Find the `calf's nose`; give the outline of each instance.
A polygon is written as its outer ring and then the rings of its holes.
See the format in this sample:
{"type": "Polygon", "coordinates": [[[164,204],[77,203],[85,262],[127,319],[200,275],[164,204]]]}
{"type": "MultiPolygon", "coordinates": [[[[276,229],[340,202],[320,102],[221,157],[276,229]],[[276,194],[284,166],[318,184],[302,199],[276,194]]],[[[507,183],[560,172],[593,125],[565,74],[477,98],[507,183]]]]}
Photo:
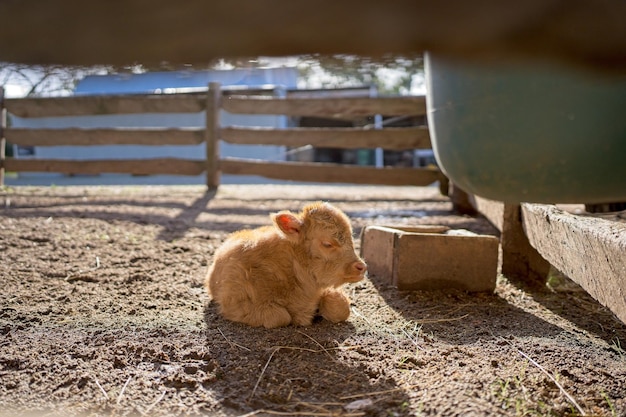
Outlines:
{"type": "Polygon", "coordinates": [[[367,265],[363,262],[361,261],[357,261],[352,264],[353,268],[360,273],[364,273],[367,269],[367,265]]]}

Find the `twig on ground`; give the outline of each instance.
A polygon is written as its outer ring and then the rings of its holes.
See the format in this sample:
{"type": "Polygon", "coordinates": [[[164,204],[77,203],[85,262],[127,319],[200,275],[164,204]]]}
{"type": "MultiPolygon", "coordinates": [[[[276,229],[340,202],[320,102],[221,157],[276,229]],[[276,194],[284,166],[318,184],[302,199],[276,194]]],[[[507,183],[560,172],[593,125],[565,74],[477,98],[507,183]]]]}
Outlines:
{"type": "Polygon", "coordinates": [[[321,416],[332,416],[353,417],[362,416],[366,414],[365,412],[361,411],[354,411],[345,413],[343,410],[346,410],[347,405],[342,403],[337,402],[327,403],[318,403],[298,402],[293,405],[298,406],[303,406],[312,409],[312,411],[308,411],[294,412],[294,415],[321,416]],[[341,407],[342,411],[333,410],[326,407],[325,406],[341,407]]]}
{"type": "Polygon", "coordinates": [[[586,414],[580,406],[575,400],[553,376],[543,367],[539,363],[534,360],[528,355],[519,349],[509,341],[501,337],[499,338],[502,340],[518,352],[522,356],[526,359],[543,373],[558,387],[561,392],[573,406],[577,409],[581,416],[585,416],[586,414]]]}
{"type": "Polygon", "coordinates": [[[416,323],[421,324],[430,324],[448,322],[456,321],[464,319],[469,316],[469,314],[465,314],[465,315],[457,317],[449,318],[435,319],[431,319],[415,320],[416,323]]]}
{"type": "Polygon", "coordinates": [[[119,394],[117,399],[116,404],[120,404],[122,398],[126,388],[131,380],[132,376],[129,376],[127,380],[123,386],[119,394]]]}
{"type": "Polygon", "coordinates": [[[415,385],[411,385],[407,387],[400,387],[392,389],[387,390],[377,391],[367,393],[357,394],[341,397],[340,398],[341,400],[345,400],[373,396],[391,393],[404,390],[411,389],[418,386],[416,383],[415,385]]]}
{"type": "Polygon", "coordinates": [[[248,399],[248,401],[252,399],[254,396],[262,378],[274,355],[277,351],[281,349],[281,347],[278,347],[273,350],[268,359],[262,370],[248,399]]]}
{"type": "Polygon", "coordinates": [[[363,319],[368,325],[372,325],[372,324],[367,317],[366,317],[355,308],[357,307],[351,307],[352,312],[356,315],[363,319]]]}
{"type": "Polygon", "coordinates": [[[250,413],[242,414],[241,414],[236,417],[250,417],[255,416],[258,414],[263,413],[266,411],[264,410],[256,410],[252,411],[248,412],[250,413]]]}
{"type": "Polygon", "coordinates": [[[332,356],[328,350],[311,336],[303,332],[298,330],[297,332],[305,336],[311,340],[317,345],[328,355],[331,360],[336,361],[336,358],[332,356]]]}
{"type": "Polygon", "coordinates": [[[86,273],[95,271],[100,268],[101,264],[100,265],[100,260],[97,255],[95,258],[95,265],[94,267],[83,270],[82,269],[75,273],[68,273],[65,279],[68,282],[76,281],[80,280],[88,282],[97,282],[97,279],[85,274],[86,273]]]}
{"type": "Polygon", "coordinates": [[[164,397],[166,393],[166,390],[164,390],[161,394],[153,403],[148,406],[144,412],[146,414],[160,402],[164,397]]]}
{"type": "Polygon", "coordinates": [[[406,330],[402,329],[402,331],[407,337],[417,348],[421,350],[426,350],[416,342],[406,330]]]}
{"type": "MultiPolygon", "coordinates": [[[[259,414],[265,414],[283,416],[305,416],[318,417],[316,416],[325,417],[331,415],[333,415],[326,412],[308,412],[286,411],[279,411],[260,409],[262,410],[256,410],[252,412],[241,415],[238,417],[250,417],[259,414]]],[[[343,417],[358,417],[366,415],[364,412],[357,412],[355,413],[345,413],[339,414],[343,417]]]]}
{"type": "Polygon", "coordinates": [[[265,412],[265,410],[257,410],[250,412],[237,416],[240,417],[251,417],[261,413],[265,412]]]}
{"type": "MultiPolygon", "coordinates": [[[[314,412],[322,412],[326,414],[327,415],[332,415],[332,411],[325,407],[323,406],[327,404],[316,404],[304,402],[299,402],[294,405],[297,406],[303,406],[314,410],[318,410],[314,412]]],[[[343,404],[337,403],[335,403],[336,406],[340,406],[343,404]]]]}
{"type": "MultiPolygon", "coordinates": [[[[324,352],[330,355],[328,351],[329,349],[323,348],[319,350],[307,348],[288,346],[278,346],[273,349],[271,354],[263,368],[248,399],[249,402],[253,398],[264,375],[272,359],[277,352],[282,349],[303,351],[307,352],[316,353],[324,352]]],[[[338,347],[329,350],[342,350],[345,349],[347,350],[352,349],[357,347],[355,346],[353,347],[338,347]]]]}
{"type": "Polygon", "coordinates": [[[94,379],[95,383],[100,390],[107,401],[109,400],[109,397],[107,393],[101,385],[96,377],[94,377],[94,379]]]}
{"type": "Polygon", "coordinates": [[[538,363],[534,360],[528,355],[520,350],[514,347],[520,355],[521,355],[548,377],[559,389],[572,405],[577,409],[581,416],[585,416],[586,414],[579,404],[576,401],[552,375],[544,368],[538,363]]]}
{"type": "Polygon", "coordinates": [[[251,351],[252,350],[244,346],[238,344],[229,340],[224,334],[219,327],[217,329],[218,331],[229,345],[232,347],[237,347],[243,349],[247,351],[251,351]]]}
{"type": "Polygon", "coordinates": [[[273,349],[271,354],[263,368],[248,399],[249,402],[253,398],[264,375],[272,359],[277,352],[282,349],[295,350],[305,351],[315,353],[321,352],[321,350],[317,350],[305,348],[285,346],[278,346],[273,349]]]}

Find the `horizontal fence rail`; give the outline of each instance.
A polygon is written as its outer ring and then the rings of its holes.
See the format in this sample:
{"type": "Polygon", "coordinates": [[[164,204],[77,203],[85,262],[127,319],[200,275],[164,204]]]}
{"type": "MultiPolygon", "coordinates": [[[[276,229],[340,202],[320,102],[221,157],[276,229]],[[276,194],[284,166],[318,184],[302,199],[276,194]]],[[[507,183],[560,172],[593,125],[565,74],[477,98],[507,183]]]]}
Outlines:
{"type": "Polygon", "coordinates": [[[5,99],[5,107],[8,112],[18,117],[29,118],[121,114],[158,113],[191,113],[204,111],[206,95],[197,93],[181,93],[177,94],[152,94],[130,95],[90,96],[79,96],[5,99]]]}
{"type": "Polygon", "coordinates": [[[21,146],[90,146],[113,145],[144,145],[149,146],[172,145],[196,145],[204,142],[205,128],[94,128],[86,129],[76,128],[54,129],[6,128],[5,135],[10,138],[10,143],[21,146]]]}
{"type": "Polygon", "coordinates": [[[425,168],[417,170],[413,168],[394,168],[390,167],[378,168],[370,166],[361,166],[325,163],[281,162],[269,162],[258,160],[231,158],[224,158],[219,160],[219,168],[222,173],[242,175],[256,175],[276,179],[287,179],[297,181],[311,181],[327,183],[346,183],[384,185],[408,185],[421,186],[428,185],[440,179],[442,175],[438,169],[425,168]]]}
{"type": "Polygon", "coordinates": [[[343,117],[352,117],[376,115],[424,115],[426,111],[425,97],[393,97],[359,98],[287,98],[230,96],[223,101],[222,108],[228,112],[242,114],[268,114],[296,116],[343,117]]]}
{"type": "Polygon", "coordinates": [[[124,173],[136,175],[200,175],[205,171],[206,165],[204,161],[197,161],[178,158],[127,159],[121,160],[117,159],[107,160],[80,160],[30,159],[12,159],[5,160],[4,165],[8,171],[25,172],[52,172],[68,174],[80,174],[95,175],[103,173],[124,173]]]}
{"type": "Polygon", "coordinates": [[[383,147],[390,150],[399,150],[417,148],[431,148],[430,138],[427,127],[388,128],[382,129],[340,128],[301,128],[279,129],[257,127],[253,128],[235,127],[220,128],[219,134],[223,141],[234,144],[255,144],[259,143],[292,147],[298,147],[313,144],[317,147],[328,147],[344,149],[372,148],[383,147]]]}

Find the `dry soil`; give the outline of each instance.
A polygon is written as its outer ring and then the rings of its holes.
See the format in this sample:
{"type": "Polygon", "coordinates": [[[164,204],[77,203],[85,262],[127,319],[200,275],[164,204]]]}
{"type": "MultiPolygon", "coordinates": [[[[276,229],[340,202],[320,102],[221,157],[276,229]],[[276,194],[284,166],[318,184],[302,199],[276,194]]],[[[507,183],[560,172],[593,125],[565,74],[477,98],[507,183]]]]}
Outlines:
{"type": "Polygon", "coordinates": [[[0,196],[0,415],[99,416],[172,415],[427,416],[626,415],[626,327],[579,288],[555,274],[544,289],[531,290],[500,275],[494,294],[469,294],[461,292],[401,292],[389,285],[388,278],[372,276],[346,288],[353,302],[351,319],[337,325],[319,319],[311,327],[252,328],[222,320],[203,289],[204,274],[216,247],[234,230],[268,224],[268,213],[284,209],[298,210],[309,201],[321,199],[333,202],[351,216],[356,233],[369,224],[443,224],[487,234],[498,234],[483,218],[453,214],[451,205],[434,187],[223,186],[217,194],[206,194],[202,187],[93,187],[3,188],[0,196]]]}

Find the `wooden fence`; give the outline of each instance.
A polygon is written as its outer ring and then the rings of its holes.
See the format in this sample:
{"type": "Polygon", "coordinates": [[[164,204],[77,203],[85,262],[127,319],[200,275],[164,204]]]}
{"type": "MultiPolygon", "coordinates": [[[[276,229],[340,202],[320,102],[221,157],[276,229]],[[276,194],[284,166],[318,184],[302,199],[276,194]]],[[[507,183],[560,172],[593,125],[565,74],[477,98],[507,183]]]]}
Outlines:
{"type": "Polygon", "coordinates": [[[311,146],[350,149],[375,148],[381,147],[392,150],[431,148],[427,126],[377,129],[359,128],[293,128],[283,129],[252,127],[232,127],[220,125],[220,110],[235,114],[301,116],[354,118],[375,115],[412,116],[425,114],[425,100],[424,96],[375,98],[281,98],[256,95],[235,95],[222,91],[218,83],[211,83],[206,93],[197,93],[39,98],[6,99],[2,101],[2,111],[24,118],[147,113],[206,113],[206,124],[205,128],[159,128],[39,129],[6,127],[6,116],[2,124],[2,139],[21,146],[168,145],[195,145],[206,142],[206,154],[204,159],[187,159],[177,158],[94,160],[84,161],[49,159],[0,158],[0,185],[4,171],[25,172],[53,172],[79,174],[124,173],[142,175],[162,174],[179,175],[199,175],[206,172],[206,184],[212,190],[220,185],[220,174],[256,175],[277,179],[301,181],[397,185],[427,185],[446,178],[435,168],[411,168],[360,166],[337,164],[269,161],[220,157],[219,141],[235,144],[275,145],[289,147],[311,146]]]}

